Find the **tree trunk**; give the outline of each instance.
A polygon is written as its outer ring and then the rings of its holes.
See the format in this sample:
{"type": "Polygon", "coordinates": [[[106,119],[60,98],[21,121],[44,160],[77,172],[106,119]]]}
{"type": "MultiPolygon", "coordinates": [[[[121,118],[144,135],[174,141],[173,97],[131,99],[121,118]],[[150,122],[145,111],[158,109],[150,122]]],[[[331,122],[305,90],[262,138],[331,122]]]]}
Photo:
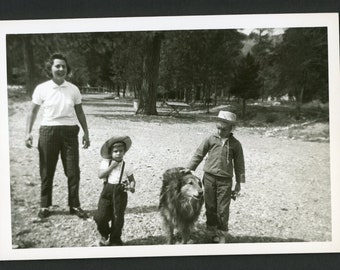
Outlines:
{"type": "Polygon", "coordinates": [[[244,98],[242,98],[242,118],[245,119],[246,115],[246,99],[244,98]]]}
{"type": "Polygon", "coordinates": [[[29,97],[31,97],[32,96],[35,85],[35,73],[34,58],[32,44],[31,40],[31,36],[27,35],[24,35],[23,38],[24,61],[25,65],[26,73],[26,92],[29,97]]]}
{"type": "Polygon", "coordinates": [[[116,85],[116,89],[117,97],[120,97],[120,86],[118,82],[116,85]]]}
{"type": "Polygon", "coordinates": [[[195,101],[200,101],[201,99],[201,85],[196,85],[195,90],[195,101]]]}
{"type": "Polygon", "coordinates": [[[203,93],[205,93],[205,98],[206,112],[208,115],[210,112],[210,83],[207,88],[207,84],[205,82],[204,86],[203,93]],[[208,87],[208,91],[207,89],[208,87]]]}
{"type": "Polygon", "coordinates": [[[137,88],[135,85],[133,86],[134,98],[137,99],[138,97],[138,93],[137,88]]]}
{"type": "Polygon", "coordinates": [[[157,97],[157,84],[159,71],[160,53],[162,37],[161,33],[154,33],[151,35],[146,37],[146,50],[144,59],[143,64],[143,79],[139,106],[136,113],[142,113],[148,115],[157,115],[156,105],[157,97]]]}
{"type": "Polygon", "coordinates": [[[217,85],[215,80],[214,86],[213,101],[214,106],[216,107],[217,103],[217,85]]]}
{"type": "Polygon", "coordinates": [[[299,120],[301,116],[301,109],[303,98],[304,91],[304,87],[302,87],[298,95],[297,96],[296,111],[296,119],[299,120]]]}
{"type": "Polygon", "coordinates": [[[126,96],[126,90],[128,86],[127,87],[127,83],[126,80],[123,84],[122,95],[123,93],[123,98],[127,97],[126,96]]]}

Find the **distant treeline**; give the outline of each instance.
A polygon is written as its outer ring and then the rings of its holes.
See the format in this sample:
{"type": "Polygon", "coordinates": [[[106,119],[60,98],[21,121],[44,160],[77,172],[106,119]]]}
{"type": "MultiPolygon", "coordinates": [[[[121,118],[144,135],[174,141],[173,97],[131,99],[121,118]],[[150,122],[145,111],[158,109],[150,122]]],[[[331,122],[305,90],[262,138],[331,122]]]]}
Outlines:
{"type": "Polygon", "coordinates": [[[8,83],[25,85],[30,96],[36,84],[47,79],[44,64],[49,55],[55,52],[64,52],[68,57],[72,70],[69,80],[81,87],[102,87],[121,96],[127,91],[140,100],[140,112],[148,114],[157,114],[155,103],[159,99],[173,99],[182,100],[188,103],[199,100],[205,102],[227,98],[231,96],[240,98],[245,106],[247,99],[253,99],[289,95],[297,101],[298,106],[305,102],[317,99],[323,102],[328,102],[328,73],[327,28],[287,28],[282,35],[273,35],[273,29],[257,29],[248,36],[234,29],[218,30],[166,31],[156,32],[113,32],[7,35],[7,59],[8,83]]]}

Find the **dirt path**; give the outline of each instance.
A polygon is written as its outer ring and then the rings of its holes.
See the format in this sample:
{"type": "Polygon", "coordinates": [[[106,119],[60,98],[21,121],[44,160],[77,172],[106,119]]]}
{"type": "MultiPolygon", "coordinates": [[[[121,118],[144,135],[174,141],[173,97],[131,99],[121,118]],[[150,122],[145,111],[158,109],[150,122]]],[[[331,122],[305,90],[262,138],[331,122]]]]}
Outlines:
{"type": "MultiPolygon", "coordinates": [[[[242,195],[231,205],[230,231],[233,237],[230,242],[242,242],[331,241],[330,173],[329,168],[329,143],[307,142],[262,136],[253,129],[239,127],[234,134],[242,142],[245,154],[247,183],[242,186],[242,195]]],[[[99,150],[103,142],[114,134],[128,134],[134,143],[125,158],[134,165],[137,184],[136,193],[129,195],[123,238],[127,245],[143,245],[164,244],[165,240],[157,208],[162,174],[167,168],[185,165],[203,138],[215,131],[214,124],[204,118],[181,117],[177,118],[165,116],[149,117],[134,115],[132,105],[116,104],[109,100],[98,102],[94,100],[84,100],[84,108],[90,129],[91,148],[80,151],[81,180],[80,195],[83,208],[92,213],[96,208],[102,183],[97,177],[97,169],[100,161],[99,150]]],[[[93,219],[84,221],[68,214],[66,181],[59,161],[53,189],[54,214],[45,222],[41,223],[36,218],[39,206],[39,198],[40,188],[38,166],[38,153],[36,149],[29,150],[24,147],[25,118],[29,103],[11,105],[9,122],[10,136],[11,179],[13,245],[20,247],[76,247],[97,245],[98,234],[93,219]]],[[[194,236],[197,243],[208,243],[208,238],[198,230],[204,228],[204,210],[197,225],[198,232],[194,236]]],[[[37,141],[39,118],[34,126],[34,137],[37,141]]],[[[202,176],[202,164],[196,171],[198,176],[202,176]]]]}

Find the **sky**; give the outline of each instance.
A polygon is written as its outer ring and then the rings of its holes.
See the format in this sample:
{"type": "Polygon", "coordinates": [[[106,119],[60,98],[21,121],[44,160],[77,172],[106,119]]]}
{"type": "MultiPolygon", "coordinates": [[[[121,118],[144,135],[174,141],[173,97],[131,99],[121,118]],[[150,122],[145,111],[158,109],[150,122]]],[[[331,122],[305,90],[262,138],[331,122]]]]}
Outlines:
{"type": "MultiPolygon", "coordinates": [[[[248,28],[246,29],[239,29],[238,31],[242,32],[243,33],[248,35],[252,32],[256,31],[259,28],[248,28]]],[[[274,30],[273,35],[278,35],[284,33],[284,29],[282,28],[273,28],[274,30]]]]}

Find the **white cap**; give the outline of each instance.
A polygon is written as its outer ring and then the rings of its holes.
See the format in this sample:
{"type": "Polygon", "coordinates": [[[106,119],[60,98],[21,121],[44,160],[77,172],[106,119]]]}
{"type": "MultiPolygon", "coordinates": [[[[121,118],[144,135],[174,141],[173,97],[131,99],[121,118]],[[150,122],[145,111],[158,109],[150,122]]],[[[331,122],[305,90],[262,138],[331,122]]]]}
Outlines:
{"type": "Polygon", "coordinates": [[[236,123],[236,114],[226,111],[220,111],[217,117],[218,119],[223,121],[232,123],[236,123]]]}

